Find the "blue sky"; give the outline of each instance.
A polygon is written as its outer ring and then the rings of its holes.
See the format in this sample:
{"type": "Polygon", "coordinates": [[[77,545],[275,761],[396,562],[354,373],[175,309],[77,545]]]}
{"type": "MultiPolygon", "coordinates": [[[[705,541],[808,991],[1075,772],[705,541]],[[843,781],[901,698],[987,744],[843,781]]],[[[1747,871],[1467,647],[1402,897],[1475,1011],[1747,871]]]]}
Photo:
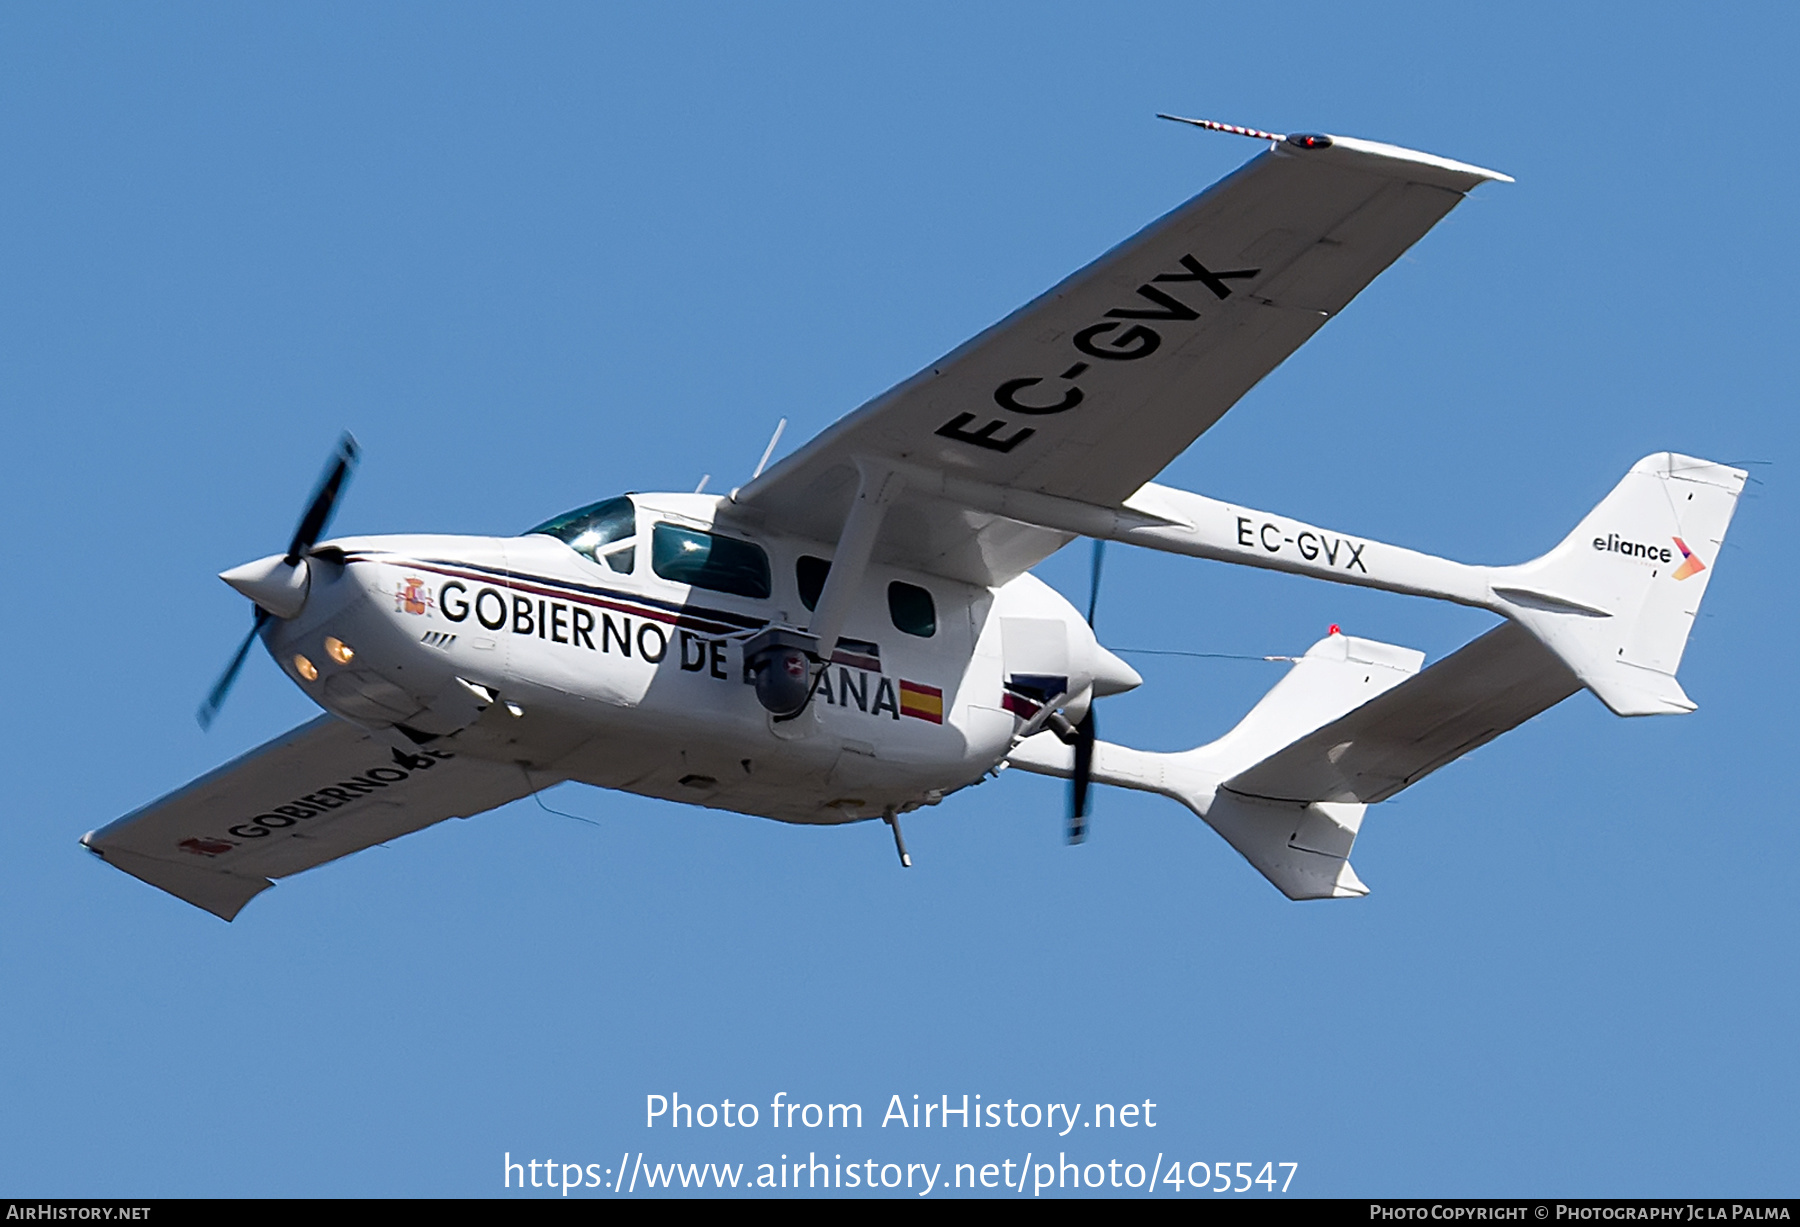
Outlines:
{"type": "MultiPolygon", "coordinates": [[[[545,6],[11,6],[0,13],[0,386],[10,462],[1,494],[10,799],[0,831],[0,1194],[498,1194],[503,1155],[614,1165],[620,1152],[756,1164],[797,1148],[859,1159],[997,1162],[1057,1146],[1087,1158],[1294,1161],[1306,1195],[1770,1195],[1795,1193],[1797,827],[1784,785],[1795,732],[1794,566],[1792,12],[1785,8],[1322,6],[545,6]],[[1170,484],[1469,561],[1516,562],[1555,543],[1639,456],[1662,448],[1755,465],[1682,670],[1695,715],[1622,722],[1583,694],[1369,813],[1355,861],[1374,894],[1358,903],[1292,905],[1173,802],[1103,789],[1086,846],[1062,846],[1062,786],[1009,774],[910,821],[915,870],[901,874],[879,823],[814,831],[568,786],[546,798],[588,824],[522,802],[281,883],[229,926],[91,861],[78,836],[313,714],[260,655],[210,734],[192,716],[249,617],[214,573],[282,546],[337,432],[354,429],[367,452],[335,528],[509,533],[615,491],[741,484],[782,415],[790,448],[1255,154],[1255,144],[1156,122],[1157,110],[1383,139],[1506,170],[1518,183],[1485,186],[1165,473],[1170,484]],[[1157,1130],[1098,1138],[950,1133],[645,1131],[645,1095],[767,1103],[775,1095],[884,1108],[891,1094],[1077,1103],[1155,1100],[1157,1130]]],[[[1442,655],[1489,624],[1477,612],[1114,548],[1099,623],[1113,646],[1258,654],[1301,651],[1329,625],[1442,655]]],[[[1105,706],[1108,738],[1164,750],[1217,736],[1278,678],[1274,664],[1137,657],[1147,684],[1105,706]]],[[[1085,546],[1040,569],[1067,592],[1085,588],[1085,546]]]]}

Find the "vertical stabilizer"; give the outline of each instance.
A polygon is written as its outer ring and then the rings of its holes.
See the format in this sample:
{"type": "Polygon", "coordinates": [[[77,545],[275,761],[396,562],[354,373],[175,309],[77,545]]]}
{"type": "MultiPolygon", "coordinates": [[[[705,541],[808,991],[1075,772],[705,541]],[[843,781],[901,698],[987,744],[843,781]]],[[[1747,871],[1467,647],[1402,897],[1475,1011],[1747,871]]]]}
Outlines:
{"type": "Polygon", "coordinates": [[[1491,588],[1509,614],[1548,647],[1613,711],[1621,715],[1677,713],[1695,708],[1675,679],[1695,617],[1712,575],[1747,474],[1741,470],[1665,451],[1642,459],[1562,543],[1541,558],[1519,566],[1493,569],[1491,588]]]}

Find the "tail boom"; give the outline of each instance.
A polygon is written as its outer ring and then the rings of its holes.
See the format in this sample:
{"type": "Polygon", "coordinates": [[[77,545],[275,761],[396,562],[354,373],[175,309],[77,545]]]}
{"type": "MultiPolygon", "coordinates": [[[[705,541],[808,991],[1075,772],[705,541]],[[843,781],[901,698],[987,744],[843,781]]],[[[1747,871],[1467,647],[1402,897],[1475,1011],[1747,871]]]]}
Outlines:
{"type": "Polygon", "coordinates": [[[1512,566],[1474,566],[1325,529],[1150,483],[1123,505],[1137,520],[1121,521],[1112,538],[1161,550],[1464,604],[1497,612],[1527,629],[1613,711],[1621,715],[1682,713],[1695,708],[1674,677],[1747,474],[1736,468],[1665,451],[1643,458],[1559,546],[1534,561],[1512,566]]]}

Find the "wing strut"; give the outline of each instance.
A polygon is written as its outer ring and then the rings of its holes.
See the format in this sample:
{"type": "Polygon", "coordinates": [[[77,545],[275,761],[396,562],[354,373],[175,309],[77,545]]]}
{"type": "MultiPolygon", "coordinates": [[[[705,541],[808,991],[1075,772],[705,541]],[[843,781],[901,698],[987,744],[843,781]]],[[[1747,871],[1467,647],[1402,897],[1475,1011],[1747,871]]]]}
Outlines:
{"type": "Polygon", "coordinates": [[[810,624],[805,632],[774,626],[749,639],[744,646],[746,667],[756,685],[757,699],[780,720],[792,719],[803,713],[814,691],[817,673],[829,660],[866,573],[886,511],[904,487],[904,479],[893,467],[858,457],[859,483],[810,624]]]}

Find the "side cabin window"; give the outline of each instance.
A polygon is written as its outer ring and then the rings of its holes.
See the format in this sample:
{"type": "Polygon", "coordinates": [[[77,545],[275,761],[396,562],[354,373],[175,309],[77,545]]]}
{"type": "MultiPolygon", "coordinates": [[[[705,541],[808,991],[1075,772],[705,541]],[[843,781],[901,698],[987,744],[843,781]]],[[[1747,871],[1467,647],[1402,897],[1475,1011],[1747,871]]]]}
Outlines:
{"type": "Polygon", "coordinates": [[[525,535],[543,534],[563,541],[578,552],[621,573],[631,573],[635,562],[636,510],[631,498],[622,496],[577,509],[530,529],[525,535]]]}
{"type": "Polygon", "coordinates": [[[807,610],[815,611],[830,570],[830,561],[812,556],[803,555],[796,562],[796,580],[800,598],[807,610]]]}
{"type": "Polygon", "coordinates": [[[672,582],[755,599],[767,599],[771,592],[771,571],[765,550],[752,543],[713,533],[664,523],[657,523],[652,530],[651,559],[654,574],[672,582]]]}
{"type": "Polygon", "coordinates": [[[936,631],[935,608],[933,599],[929,591],[919,586],[896,581],[888,585],[888,602],[891,620],[896,628],[907,634],[922,637],[932,637],[936,631]]]}
{"type": "MultiPolygon", "coordinates": [[[[934,600],[929,591],[916,585],[895,581],[888,585],[888,603],[891,621],[897,630],[919,637],[935,636],[936,625],[934,600]]],[[[801,601],[809,611],[815,610],[830,570],[830,561],[803,554],[796,562],[796,581],[801,601]]]]}

